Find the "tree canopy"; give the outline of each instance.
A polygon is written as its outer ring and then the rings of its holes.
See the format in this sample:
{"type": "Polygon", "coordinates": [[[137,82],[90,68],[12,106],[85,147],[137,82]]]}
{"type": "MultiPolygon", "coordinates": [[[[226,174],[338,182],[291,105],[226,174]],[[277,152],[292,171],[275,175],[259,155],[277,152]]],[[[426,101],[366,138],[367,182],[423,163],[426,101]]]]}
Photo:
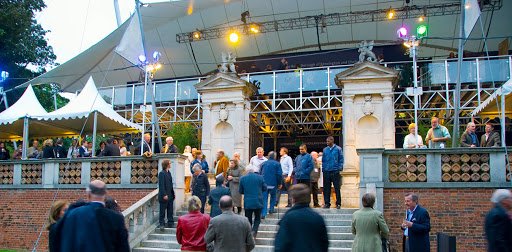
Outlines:
{"type": "Polygon", "coordinates": [[[44,0],[0,0],[0,69],[9,72],[11,78],[4,83],[4,87],[12,87],[24,82],[44,72],[44,67],[48,65],[53,65],[56,58],[52,48],[48,43],[45,36],[48,31],[43,29],[41,25],[36,22],[35,13],[40,11],[46,7],[44,0]],[[35,72],[25,68],[30,64],[38,68],[35,72]]]}

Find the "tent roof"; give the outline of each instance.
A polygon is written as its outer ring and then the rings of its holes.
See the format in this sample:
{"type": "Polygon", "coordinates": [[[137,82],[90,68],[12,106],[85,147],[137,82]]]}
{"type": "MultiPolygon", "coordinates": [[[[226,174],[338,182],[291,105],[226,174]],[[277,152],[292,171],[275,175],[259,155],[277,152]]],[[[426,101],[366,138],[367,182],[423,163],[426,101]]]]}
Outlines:
{"type": "Polygon", "coordinates": [[[0,125],[12,124],[16,121],[25,117],[29,117],[30,118],[47,114],[47,112],[42,106],[37,98],[31,85],[29,85],[23,94],[18,101],[8,108],[0,113],[0,125]]]}
{"type": "MultiPolygon", "coordinates": [[[[240,14],[246,10],[250,11],[250,22],[269,21],[323,14],[402,7],[405,1],[389,1],[383,4],[378,0],[327,0],[319,1],[297,0],[184,0],[147,4],[141,10],[147,51],[151,52],[157,50],[162,53],[161,63],[165,66],[156,73],[156,78],[161,79],[198,75],[214,70],[222,52],[233,52],[237,58],[281,53],[317,50],[317,37],[315,28],[305,28],[264,33],[248,37],[243,37],[239,44],[235,46],[227,43],[227,38],[222,38],[189,43],[176,43],[176,34],[200,29],[240,24],[240,14]]],[[[129,22],[125,22],[101,41],[67,62],[26,83],[33,84],[54,82],[60,84],[64,91],[73,92],[82,88],[87,81],[87,77],[92,75],[96,80],[103,80],[97,87],[124,85],[129,82],[139,82],[140,71],[112,50],[118,45],[129,22]]],[[[318,36],[324,50],[355,47],[360,40],[374,40],[378,43],[397,41],[396,29],[403,24],[413,30],[418,20],[410,19],[328,26],[318,36]]],[[[460,15],[449,15],[428,17],[425,22],[429,27],[429,37],[441,37],[446,39],[424,39],[418,51],[420,57],[446,57],[450,51],[456,51],[460,15]]],[[[487,37],[504,37],[512,35],[512,31],[507,24],[512,23],[512,1],[503,1],[502,9],[492,12],[483,12],[481,18],[487,37]]],[[[468,40],[465,44],[465,50],[479,52],[483,49],[482,40],[468,40]]],[[[415,0],[414,5],[423,5],[445,3],[447,0],[415,0]]],[[[489,50],[494,51],[498,49],[498,45],[503,39],[487,39],[489,50]]],[[[470,37],[482,37],[479,21],[470,37]]]]}
{"type": "Polygon", "coordinates": [[[471,115],[473,116],[480,115],[480,117],[489,118],[493,119],[500,116],[501,104],[502,94],[505,98],[505,112],[506,116],[511,117],[512,115],[512,79],[510,79],[499,88],[476,108],[472,111],[471,115]]]}
{"type": "Polygon", "coordinates": [[[124,132],[132,132],[141,131],[142,127],[127,120],[114,111],[111,105],[106,102],[98,92],[92,77],[89,77],[89,80],[78,96],[63,107],[44,116],[38,117],[39,120],[52,121],[47,123],[64,130],[78,132],[82,132],[82,128],[87,132],[93,130],[93,112],[98,112],[97,133],[124,132]]]}

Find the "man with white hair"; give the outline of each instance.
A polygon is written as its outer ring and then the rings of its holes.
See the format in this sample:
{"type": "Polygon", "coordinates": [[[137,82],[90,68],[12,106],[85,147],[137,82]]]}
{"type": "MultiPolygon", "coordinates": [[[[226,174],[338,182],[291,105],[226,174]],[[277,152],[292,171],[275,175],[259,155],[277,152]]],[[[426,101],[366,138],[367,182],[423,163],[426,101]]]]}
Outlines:
{"type": "Polygon", "coordinates": [[[256,150],[256,155],[251,158],[250,161],[250,165],[254,166],[253,167],[254,172],[259,174],[260,173],[261,165],[264,162],[268,160],[265,156],[264,158],[264,150],[262,147],[258,147],[256,150]]]}
{"type": "Polygon", "coordinates": [[[466,130],[462,135],[460,139],[461,148],[462,147],[476,147],[480,146],[477,135],[476,136],[475,130],[476,132],[476,127],[475,123],[471,122],[467,124],[466,130]]]}
{"type": "Polygon", "coordinates": [[[176,145],[173,144],[173,138],[171,137],[167,137],[166,140],[166,144],[164,145],[162,153],[178,153],[178,149],[176,145]]]}
{"type": "Polygon", "coordinates": [[[492,196],[490,201],[494,203],[494,207],[488,212],[485,218],[485,232],[488,243],[488,252],[512,252],[512,220],[509,213],[512,211],[512,194],[510,190],[504,189],[497,189],[492,196]]]}

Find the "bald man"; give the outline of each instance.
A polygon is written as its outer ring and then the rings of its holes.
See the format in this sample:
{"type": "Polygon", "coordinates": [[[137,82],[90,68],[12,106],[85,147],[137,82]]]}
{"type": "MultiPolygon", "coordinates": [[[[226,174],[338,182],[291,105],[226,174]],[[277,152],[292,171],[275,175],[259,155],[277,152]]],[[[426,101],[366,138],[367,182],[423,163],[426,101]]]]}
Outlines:
{"type": "Polygon", "coordinates": [[[60,232],[56,240],[60,245],[60,251],[92,251],[96,252],[115,251],[130,251],[128,240],[128,232],[125,226],[124,217],[120,214],[112,210],[105,208],[105,199],[107,192],[105,183],[99,180],[93,180],[86,190],[89,203],[83,206],[68,211],[60,222],[60,232]]]}

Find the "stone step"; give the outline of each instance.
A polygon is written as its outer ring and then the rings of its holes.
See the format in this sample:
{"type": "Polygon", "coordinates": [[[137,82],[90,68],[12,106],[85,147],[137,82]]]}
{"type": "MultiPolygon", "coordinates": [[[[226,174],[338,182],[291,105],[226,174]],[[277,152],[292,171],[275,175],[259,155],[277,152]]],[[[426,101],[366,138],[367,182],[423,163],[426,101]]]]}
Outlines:
{"type": "Polygon", "coordinates": [[[141,242],[140,247],[144,247],[144,248],[148,247],[153,248],[174,249],[180,249],[181,247],[181,245],[176,242],[178,241],[172,241],[152,240],[146,240],[141,242]]]}
{"type": "MultiPolygon", "coordinates": [[[[175,233],[156,233],[156,232],[150,234],[147,239],[150,240],[173,241],[176,241],[176,237],[175,233]]],[[[354,236],[350,233],[328,233],[329,239],[332,240],[353,240],[354,236]]],[[[258,231],[258,238],[274,238],[276,234],[276,231],[258,231]]]]}
{"type": "MultiPolygon", "coordinates": [[[[334,214],[328,213],[330,214],[320,214],[324,219],[325,221],[332,220],[347,220],[351,221],[352,219],[352,214],[334,214]]],[[[268,214],[266,217],[266,219],[282,219],[285,214],[286,213],[279,213],[275,212],[277,213],[268,214]]]]}
{"type": "MultiPolygon", "coordinates": [[[[325,220],[326,227],[327,226],[346,226],[350,227],[351,225],[351,221],[349,220],[338,220],[335,219],[331,220],[325,220]]],[[[263,220],[261,220],[261,225],[277,225],[277,223],[281,220],[277,219],[273,219],[267,218],[263,220]]]]}
{"type": "MultiPolygon", "coordinates": [[[[143,247],[133,248],[132,252],[179,252],[182,250],[180,249],[173,249],[155,248],[143,247]]],[[[271,252],[275,251],[273,246],[262,245],[258,245],[251,251],[254,252],[271,252]]],[[[351,251],[351,248],[338,248],[330,247],[328,252],[336,252],[351,251]]]]}
{"type": "MultiPolygon", "coordinates": [[[[347,214],[351,215],[358,209],[348,208],[337,209],[335,208],[326,209],[320,208],[313,208],[315,211],[322,215],[327,214],[347,214]]],[[[281,214],[287,213],[285,212],[289,210],[289,208],[275,208],[276,214],[275,212],[276,215],[278,210],[281,214]]],[[[180,210],[176,211],[175,215],[180,216],[187,214],[189,212],[180,210]]],[[[209,213],[208,211],[205,212],[209,213]]],[[[243,216],[243,211],[242,214],[243,216]]]]}
{"type": "Polygon", "coordinates": [[[181,252],[181,249],[170,249],[158,248],[142,247],[132,248],[132,252],[181,252]]]}
{"type": "MultiPolygon", "coordinates": [[[[329,247],[338,248],[351,248],[352,246],[353,241],[351,240],[329,240],[329,247]]],[[[257,237],[256,240],[256,245],[262,245],[273,246],[274,244],[275,239],[273,238],[263,238],[257,237]]]]}
{"type": "MultiPolygon", "coordinates": [[[[327,225],[327,231],[330,233],[351,233],[351,226],[331,226],[327,225]]],[[[275,224],[273,225],[260,225],[259,227],[259,231],[272,231],[277,232],[279,226],[275,224]]]]}

